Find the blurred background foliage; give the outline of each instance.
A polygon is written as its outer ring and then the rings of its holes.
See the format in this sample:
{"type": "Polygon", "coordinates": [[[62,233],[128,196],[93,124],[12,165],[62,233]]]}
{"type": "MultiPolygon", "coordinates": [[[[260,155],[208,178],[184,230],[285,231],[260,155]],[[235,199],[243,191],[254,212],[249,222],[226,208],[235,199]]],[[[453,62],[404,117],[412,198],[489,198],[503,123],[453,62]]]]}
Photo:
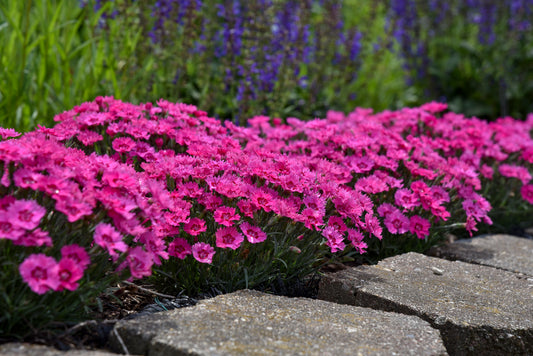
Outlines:
{"type": "Polygon", "coordinates": [[[408,0],[223,0],[152,0],[146,1],[124,0],[0,0],[0,125],[23,131],[31,130],[38,124],[51,126],[54,115],[98,96],[111,96],[134,103],[154,102],[160,98],[194,104],[211,115],[244,125],[249,117],[263,114],[273,117],[310,119],[324,116],[327,110],[351,111],[355,106],[370,107],[377,111],[417,105],[431,100],[446,101],[453,111],[489,120],[508,115],[521,119],[533,110],[533,0],[470,0],[466,1],[408,0]]]}

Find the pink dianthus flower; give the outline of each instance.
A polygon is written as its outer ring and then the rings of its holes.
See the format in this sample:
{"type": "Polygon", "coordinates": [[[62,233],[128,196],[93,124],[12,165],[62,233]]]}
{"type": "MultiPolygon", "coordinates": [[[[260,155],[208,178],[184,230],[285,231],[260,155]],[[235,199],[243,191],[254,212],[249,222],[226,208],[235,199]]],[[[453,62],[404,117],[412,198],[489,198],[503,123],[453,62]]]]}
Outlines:
{"type": "Polygon", "coordinates": [[[230,248],[234,250],[240,246],[244,239],[243,235],[239,233],[235,227],[228,227],[224,228],[219,228],[215,234],[216,238],[216,246],[222,248],[230,248]]]}
{"type": "Polygon", "coordinates": [[[151,269],[153,262],[152,255],[148,252],[144,251],[141,246],[137,246],[129,250],[126,260],[129,266],[132,277],[137,278],[141,278],[151,275],[151,269]]]}
{"type": "Polygon", "coordinates": [[[25,230],[15,225],[11,221],[11,216],[4,211],[0,211],[0,239],[2,238],[12,240],[16,240],[25,234],[25,230]]]}
{"type": "Polygon", "coordinates": [[[347,238],[352,244],[357,251],[361,254],[366,253],[365,249],[369,246],[363,241],[364,237],[363,235],[360,231],[353,229],[348,229],[347,232],[347,238]]]}
{"type": "Polygon", "coordinates": [[[332,253],[336,253],[335,252],[344,250],[345,246],[345,244],[343,241],[343,236],[338,230],[331,226],[328,226],[323,229],[322,234],[326,239],[327,240],[326,245],[330,248],[332,253]]]}
{"type": "Polygon", "coordinates": [[[256,226],[252,226],[252,225],[246,222],[243,222],[240,226],[241,230],[247,238],[247,240],[251,243],[259,243],[265,241],[267,237],[266,233],[256,226]]]}
{"type": "Polygon", "coordinates": [[[417,215],[410,217],[410,226],[409,230],[411,233],[416,235],[419,239],[423,239],[427,236],[429,235],[430,222],[427,220],[417,215]]]}
{"type": "Polygon", "coordinates": [[[202,263],[206,263],[210,264],[212,263],[212,259],[215,253],[215,251],[213,247],[206,243],[204,243],[198,242],[192,246],[192,250],[193,256],[196,260],[202,263]]]}
{"type": "Polygon", "coordinates": [[[176,257],[180,259],[184,259],[186,256],[191,254],[192,253],[192,249],[190,245],[186,239],[180,238],[176,238],[169,244],[168,248],[168,252],[170,256],[176,257]]]}
{"type": "Polygon", "coordinates": [[[120,233],[110,224],[104,223],[100,223],[95,227],[94,239],[95,243],[103,248],[107,249],[108,253],[115,258],[119,256],[115,251],[125,252],[129,247],[122,241],[122,237],[120,233]]]}
{"type": "Polygon", "coordinates": [[[517,178],[521,180],[523,184],[528,184],[531,179],[532,178],[527,168],[521,166],[506,164],[502,164],[499,168],[499,172],[500,172],[502,176],[506,177],[517,178]]]}
{"type": "Polygon", "coordinates": [[[51,289],[56,290],[60,283],[58,276],[58,267],[57,263],[54,259],[43,254],[32,254],[25,259],[19,266],[19,271],[23,279],[29,286],[31,290],[38,294],[43,294],[51,289]]]}
{"type": "Polygon", "coordinates": [[[89,255],[84,248],[75,244],[70,245],[66,245],[61,248],[61,253],[62,259],[71,259],[84,270],[88,267],[90,263],[90,259],[89,255]]]}
{"type": "Polygon", "coordinates": [[[342,218],[337,216],[331,216],[328,221],[328,226],[330,226],[334,228],[338,231],[342,233],[346,231],[347,229],[347,227],[342,218]]]}
{"type": "Polygon", "coordinates": [[[372,234],[380,240],[382,239],[382,228],[380,224],[378,218],[373,215],[369,214],[365,214],[365,222],[364,226],[365,230],[372,234]]]}
{"type": "Polygon", "coordinates": [[[228,227],[233,225],[234,221],[239,221],[240,217],[236,212],[235,208],[231,207],[220,207],[214,211],[214,220],[218,223],[220,224],[228,227]]]}
{"type": "Polygon", "coordinates": [[[395,234],[402,234],[410,230],[410,220],[404,215],[400,211],[396,211],[387,215],[385,218],[384,223],[390,233],[395,234]]]}
{"type": "Polygon", "coordinates": [[[78,281],[82,278],[83,274],[83,270],[80,265],[76,264],[71,258],[67,258],[59,261],[58,266],[58,270],[57,272],[59,281],[59,285],[56,290],[61,291],[65,289],[72,291],[76,290],[79,285],[78,281]]]}
{"type": "Polygon", "coordinates": [[[199,218],[191,218],[189,222],[184,224],[184,231],[189,234],[193,236],[196,236],[203,232],[207,230],[207,228],[204,220],[199,218]]]}
{"type": "Polygon", "coordinates": [[[533,204],[533,185],[531,184],[527,184],[529,185],[523,185],[521,188],[521,192],[522,198],[531,204],[533,204]]]}
{"type": "Polygon", "coordinates": [[[17,132],[12,128],[1,128],[0,126],[0,135],[2,138],[3,139],[9,138],[16,137],[21,135],[22,134],[17,132]]]}
{"type": "Polygon", "coordinates": [[[25,234],[12,242],[16,245],[29,246],[40,246],[44,245],[48,246],[52,246],[53,243],[52,240],[46,231],[42,231],[41,229],[36,229],[33,231],[29,231],[25,234]]]}
{"type": "Polygon", "coordinates": [[[7,213],[10,217],[12,224],[22,229],[31,230],[35,228],[39,225],[41,218],[46,214],[46,209],[42,207],[36,202],[32,200],[17,200],[10,205],[7,211],[7,213]]]}
{"type": "Polygon", "coordinates": [[[136,142],[132,139],[128,137],[121,137],[114,139],[112,143],[112,148],[116,151],[122,153],[129,152],[135,148],[136,144],[136,142]]]}

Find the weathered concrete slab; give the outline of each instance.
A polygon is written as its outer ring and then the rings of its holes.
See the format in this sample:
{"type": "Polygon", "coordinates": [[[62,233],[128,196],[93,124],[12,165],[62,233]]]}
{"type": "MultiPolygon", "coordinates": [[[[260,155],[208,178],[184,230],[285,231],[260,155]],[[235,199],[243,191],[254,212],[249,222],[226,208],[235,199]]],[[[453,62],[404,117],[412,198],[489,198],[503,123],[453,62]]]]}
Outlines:
{"type": "Polygon", "coordinates": [[[449,355],[475,354],[480,355],[533,355],[533,281],[526,276],[494,268],[461,262],[444,260],[415,253],[408,253],[383,260],[377,265],[352,268],[322,277],[318,298],[329,301],[415,315],[419,316],[440,330],[449,355]]]}
{"type": "Polygon", "coordinates": [[[162,355],[346,355],[445,355],[446,351],[440,338],[439,332],[424,321],[417,317],[325,302],[313,299],[280,297],[254,291],[244,290],[201,301],[195,306],[148,315],[117,323],[109,338],[116,351],[125,351],[121,345],[125,345],[130,353],[143,354],[151,356],[162,355]]]}
{"type": "Polygon", "coordinates": [[[9,343],[0,345],[0,355],[3,356],[115,356],[117,354],[103,351],[89,350],[79,350],[61,351],[51,347],[42,345],[23,343],[9,343]]]}
{"type": "Polygon", "coordinates": [[[533,240],[531,239],[499,234],[500,235],[489,235],[467,239],[459,240],[455,242],[432,250],[431,255],[452,260],[457,260],[489,266],[533,276],[533,240]]]}

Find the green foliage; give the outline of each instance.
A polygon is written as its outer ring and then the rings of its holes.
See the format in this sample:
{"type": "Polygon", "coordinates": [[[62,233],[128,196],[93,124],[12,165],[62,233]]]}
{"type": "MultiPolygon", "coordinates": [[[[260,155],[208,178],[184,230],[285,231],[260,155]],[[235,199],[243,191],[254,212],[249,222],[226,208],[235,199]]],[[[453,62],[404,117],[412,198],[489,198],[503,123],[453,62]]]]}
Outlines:
{"type": "Polygon", "coordinates": [[[213,295],[232,292],[243,288],[268,290],[278,281],[282,280],[286,284],[296,283],[318,270],[326,260],[323,256],[328,255],[325,247],[322,243],[323,239],[318,232],[313,235],[307,233],[302,240],[296,238],[303,234],[305,229],[289,223],[287,217],[280,220],[277,216],[266,228],[261,228],[267,233],[268,238],[260,244],[252,244],[246,241],[236,250],[226,249],[218,250],[214,257],[212,264],[205,264],[190,260],[185,262],[175,258],[163,261],[162,265],[154,269],[154,274],[149,278],[162,292],[174,294],[183,293],[189,296],[195,296],[209,294],[213,295]],[[279,231],[280,226],[286,226],[284,233],[279,231]]]}

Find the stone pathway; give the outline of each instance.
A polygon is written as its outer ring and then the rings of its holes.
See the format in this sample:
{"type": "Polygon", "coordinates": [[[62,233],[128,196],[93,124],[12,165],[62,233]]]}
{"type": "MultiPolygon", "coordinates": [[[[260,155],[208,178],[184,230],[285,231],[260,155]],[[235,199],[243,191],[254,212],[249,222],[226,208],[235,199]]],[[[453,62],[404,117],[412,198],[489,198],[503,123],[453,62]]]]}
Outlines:
{"type": "MultiPolygon", "coordinates": [[[[145,355],[347,355],[533,355],[533,240],[504,235],[490,235],[456,242],[451,245],[431,251],[431,256],[409,253],[382,260],[378,265],[350,268],[324,276],[320,282],[319,300],[281,297],[245,290],[201,301],[195,306],[142,316],[118,322],[110,336],[111,347],[116,352],[145,355]]],[[[113,355],[106,352],[71,351],[66,353],[36,345],[0,344],[0,355],[113,355]]]]}

